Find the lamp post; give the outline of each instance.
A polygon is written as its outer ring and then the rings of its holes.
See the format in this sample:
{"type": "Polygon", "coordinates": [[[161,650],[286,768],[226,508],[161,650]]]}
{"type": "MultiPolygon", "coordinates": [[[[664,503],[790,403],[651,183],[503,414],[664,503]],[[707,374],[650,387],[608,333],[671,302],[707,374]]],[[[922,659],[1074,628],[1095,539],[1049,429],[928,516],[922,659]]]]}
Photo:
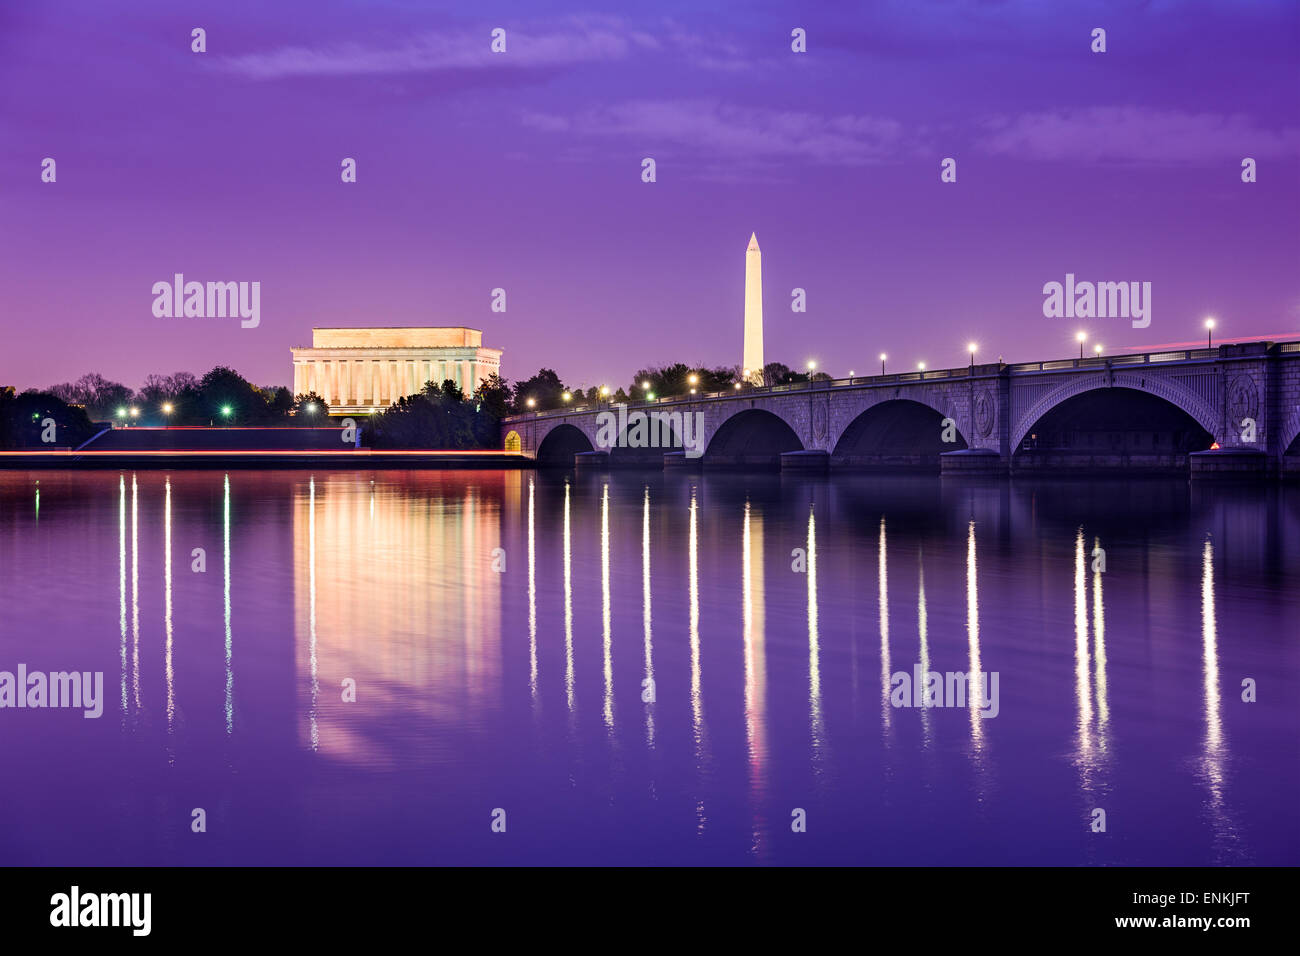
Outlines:
{"type": "Polygon", "coordinates": [[[967,344],[970,357],[970,366],[973,370],[975,354],[977,350],[977,343],[971,342],[967,344]]]}
{"type": "Polygon", "coordinates": [[[1103,351],[1103,346],[1099,343],[1094,346],[1094,352],[1096,356],[1100,357],[1103,351]]]}
{"type": "Polygon", "coordinates": [[[1212,348],[1212,333],[1216,323],[1215,318],[1211,317],[1205,320],[1205,327],[1207,331],[1207,349],[1212,348]]]}
{"type": "Polygon", "coordinates": [[[1083,357],[1083,345],[1087,338],[1087,333],[1084,331],[1079,331],[1076,335],[1076,339],[1079,344],[1079,356],[1081,360],[1083,357]]]}
{"type": "Polygon", "coordinates": [[[923,361],[918,362],[918,371],[922,373],[922,377],[926,367],[926,363],[923,361]]]}
{"type": "Polygon", "coordinates": [[[881,362],[881,371],[882,377],[885,373],[885,365],[887,357],[887,354],[882,352],[879,357],[881,362]]]}

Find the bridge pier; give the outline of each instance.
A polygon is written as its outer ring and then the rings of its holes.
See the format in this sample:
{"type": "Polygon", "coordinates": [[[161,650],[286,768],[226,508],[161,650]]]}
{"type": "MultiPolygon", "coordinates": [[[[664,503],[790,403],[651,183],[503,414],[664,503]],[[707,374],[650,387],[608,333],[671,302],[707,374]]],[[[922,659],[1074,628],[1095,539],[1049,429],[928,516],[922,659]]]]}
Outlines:
{"type": "Polygon", "coordinates": [[[944,453],[940,455],[940,473],[945,476],[959,475],[972,476],[1005,475],[1009,473],[1009,464],[996,450],[984,448],[973,448],[944,453]]]}
{"type": "Polygon", "coordinates": [[[1237,447],[1230,447],[1190,453],[1189,458],[1191,479],[1222,479],[1261,478],[1269,475],[1270,465],[1269,457],[1264,451],[1237,447]]]}
{"type": "Polygon", "coordinates": [[[830,457],[829,452],[822,450],[807,450],[805,451],[794,451],[782,453],[780,457],[780,468],[783,473],[795,472],[800,473],[824,473],[828,471],[830,457]]]}
{"type": "Polygon", "coordinates": [[[662,456],[663,467],[667,470],[702,471],[702,456],[689,456],[684,452],[667,452],[662,456]]]}
{"type": "Polygon", "coordinates": [[[579,452],[574,455],[573,465],[576,471],[595,471],[608,470],[610,466],[610,453],[606,451],[597,451],[579,452]]]}

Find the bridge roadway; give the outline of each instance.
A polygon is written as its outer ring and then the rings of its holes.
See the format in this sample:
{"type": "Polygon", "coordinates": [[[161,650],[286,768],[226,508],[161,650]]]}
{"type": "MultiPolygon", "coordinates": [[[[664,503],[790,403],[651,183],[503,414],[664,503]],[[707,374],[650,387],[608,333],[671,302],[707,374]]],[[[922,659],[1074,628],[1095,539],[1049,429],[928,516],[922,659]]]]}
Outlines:
{"type": "Polygon", "coordinates": [[[1205,348],[1012,364],[988,364],[664,398],[621,406],[599,403],[513,416],[502,421],[502,445],[544,465],[736,468],[911,470],[982,474],[1073,471],[1215,475],[1300,475],[1300,341],[1256,341],[1205,348]],[[653,429],[657,444],[648,445],[636,413],[662,413],[669,425],[653,429]],[[693,445],[691,455],[682,451],[683,437],[693,445]]]}

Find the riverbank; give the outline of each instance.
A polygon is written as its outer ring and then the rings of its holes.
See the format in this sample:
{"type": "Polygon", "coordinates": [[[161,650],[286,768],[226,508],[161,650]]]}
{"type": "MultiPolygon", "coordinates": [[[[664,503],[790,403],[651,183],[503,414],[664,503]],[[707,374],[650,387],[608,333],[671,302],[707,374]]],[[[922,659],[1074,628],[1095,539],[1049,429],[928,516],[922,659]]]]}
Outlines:
{"type": "Polygon", "coordinates": [[[68,449],[43,451],[0,451],[0,469],[100,469],[126,468],[139,469],[216,468],[272,469],[289,468],[348,468],[463,469],[467,468],[512,469],[532,467],[533,461],[517,452],[461,450],[380,450],[347,448],[339,450],[145,450],[93,451],[68,449]]]}

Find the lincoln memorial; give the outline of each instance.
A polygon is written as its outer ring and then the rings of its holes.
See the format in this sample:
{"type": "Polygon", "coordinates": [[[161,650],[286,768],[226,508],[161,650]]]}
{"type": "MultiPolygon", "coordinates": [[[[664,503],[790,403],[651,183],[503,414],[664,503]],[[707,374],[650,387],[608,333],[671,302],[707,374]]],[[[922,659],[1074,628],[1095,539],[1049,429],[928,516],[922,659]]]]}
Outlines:
{"type": "Polygon", "coordinates": [[[481,380],[498,371],[502,350],[482,347],[482,331],[460,327],[392,327],[384,328],[313,328],[312,347],[292,347],[294,372],[293,391],[296,396],[315,392],[330,408],[330,414],[366,413],[386,408],[400,398],[420,391],[428,381],[438,386],[450,378],[466,395],[472,394],[481,380]]]}

